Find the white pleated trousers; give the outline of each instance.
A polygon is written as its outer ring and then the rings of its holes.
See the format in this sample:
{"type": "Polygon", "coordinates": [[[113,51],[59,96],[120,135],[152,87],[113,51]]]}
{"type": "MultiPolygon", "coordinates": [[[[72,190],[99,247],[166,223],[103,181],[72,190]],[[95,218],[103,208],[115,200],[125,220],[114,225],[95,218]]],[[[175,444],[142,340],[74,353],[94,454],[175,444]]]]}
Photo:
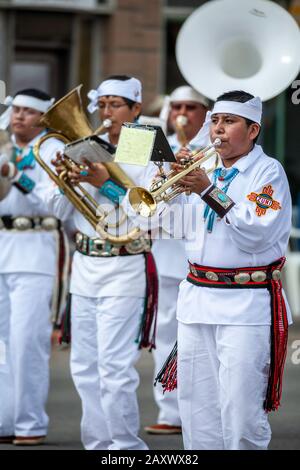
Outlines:
{"type": "MultiPolygon", "coordinates": [[[[155,378],[172,350],[177,339],[177,329],[178,323],[176,317],[176,311],[180,280],[173,278],[162,276],[159,279],[159,297],[156,336],[156,349],[152,350],[154,361],[154,376],[155,378]]],[[[154,399],[159,409],[159,413],[157,422],[160,424],[166,424],[176,426],[180,426],[181,423],[179,413],[177,397],[177,390],[170,392],[164,393],[160,383],[154,387],[154,399]]]]}
{"type": "Polygon", "coordinates": [[[84,447],[89,450],[146,450],[148,446],[138,437],[139,425],[139,413],[136,392],[139,382],[139,376],[134,367],[139,355],[136,339],[144,303],[144,298],[128,297],[114,297],[92,298],[80,296],[72,294],[72,316],[71,371],[74,382],[82,402],[81,436],[84,447]]]}
{"type": "Polygon", "coordinates": [[[267,415],[262,407],[266,394],[270,357],[270,326],[247,326],[196,324],[185,324],[179,321],[178,334],[178,394],[179,408],[182,421],[184,445],[186,450],[260,450],[267,449],[271,436],[271,432],[267,415]]]}
{"type": "Polygon", "coordinates": [[[53,276],[28,273],[0,274],[0,436],[10,435],[27,436],[47,435],[48,420],[45,408],[49,385],[49,374],[50,340],[52,330],[50,304],[52,296],[53,282],[53,276]]]}

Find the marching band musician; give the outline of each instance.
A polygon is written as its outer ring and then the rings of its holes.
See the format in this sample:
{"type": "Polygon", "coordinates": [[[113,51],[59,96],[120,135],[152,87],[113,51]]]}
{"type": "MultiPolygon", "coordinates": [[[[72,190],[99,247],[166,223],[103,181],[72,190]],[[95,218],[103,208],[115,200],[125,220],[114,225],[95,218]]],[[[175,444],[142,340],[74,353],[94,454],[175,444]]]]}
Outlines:
{"type": "MultiPolygon", "coordinates": [[[[262,105],[260,98],[241,91],[232,91],[224,94],[217,99],[211,114],[210,136],[213,143],[217,137],[222,141],[218,150],[223,164],[210,177],[200,168],[194,170],[181,179],[182,191],[191,190],[191,196],[181,195],[177,211],[189,204],[194,209],[197,221],[203,216],[203,222],[193,231],[192,221],[185,220],[186,247],[191,271],[180,286],[177,308],[178,330],[178,397],[185,449],[266,450],[272,436],[267,413],[278,408],[280,404],[284,364],[286,355],[288,326],[291,322],[291,314],[283,292],[280,279],[291,226],[291,198],[287,179],[281,164],[275,159],[268,157],[256,142],[261,127],[262,105]]],[[[176,382],[173,353],[162,372],[165,389],[172,389],[176,382]]],[[[172,205],[175,210],[179,200],[174,199],[172,205]]],[[[136,223],[140,217],[133,217],[136,223]]]]}
{"type": "MultiPolygon", "coordinates": [[[[177,337],[176,306],[180,282],[186,277],[188,270],[188,264],[183,241],[178,239],[166,240],[161,239],[154,241],[152,250],[155,260],[159,276],[159,298],[157,324],[156,347],[153,351],[155,377],[161,368],[177,337]],[[172,260],[172,270],[170,270],[170,260],[172,260]]],[[[176,132],[167,139],[174,153],[178,152],[183,146],[187,146],[197,135],[204,122],[209,103],[205,97],[189,86],[180,86],[173,91],[169,98],[169,123],[176,132]],[[181,120],[186,120],[182,124],[181,120]]],[[[146,432],[153,434],[176,434],[181,433],[181,426],[178,407],[176,389],[171,393],[163,393],[162,387],[154,387],[154,397],[159,410],[157,423],[145,427],[146,432]]],[[[191,144],[189,148],[193,150],[198,146],[191,144]]]]}
{"type": "Polygon", "coordinates": [[[43,113],[47,111],[54,101],[48,94],[36,89],[26,89],[19,92],[7,102],[10,106],[1,117],[1,126],[5,127],[9,124],[12,135],[13,153],[11,162],[4,158],[0,160],[0,168],[1,178],[9,179],[13,185],[4,199],[0,201],[0,238],[1,242],[0,265],[0,396],[0,443],[11,442],[16,445],[37,445],[42,443],[46,435],[49,421],[45,408],[49,385],[49,372],[50,340],[52,328],[50,319],[51,313],[50,307],[56,271],[56,234],[59,228],[59,221],[53,217],[43,201],[42,193],[49,184],[47,176],[36,162],[33,153],[33,147],[36,141],[48,131],[40,127],[36,127],[43,113]]]}
{"type": "MultiPolygon", "coordinates": [[[[71,373],[82,402],[81,436],[84,447],[89,450],[140,450],[147,449],[146,444],[138,437],[139,425],[139,414],[136,394],[139,378],[134,366],[139,356],[137,340],[145,305],[145,295],[150,278],[147,274],[147,287],[145,271],[153,277],[155,265],[150,253],[150,242],[145,236],[119,246],[101,237],[58,189],[51,190],[47,197],[50,209],[60,217],[64,218],[72,214],[77,229],[76,250],[73,261],[70,291],[72,295],[71,308],[71,373]]],[[[136,122],[141,111],[142,95],[141,83],[138,79],[121,75],[110,77],[101,83],[97,89],[89,92],[90,103],[88,108],[90,112],[98,111],[102,122],[108,119],[112,122],[106,137],[112,145],[117,145],[123,122],[136,122]]],[[[73,184],[81,183],[98,203],[109,210],[117,208],[119,199],[127,192],[121,181],[115,181],[102,163],[87,163],[87,167],[84,171],[79,169],[69,173],[69,177],[73,184]]],[[[145,167],[119,164],[136,184],[149,183],[156,170],[145,167]]],[[[59,172],[61,157],[57,156],[54,162],[59,172]]],[[[49,159],[49,152],[46,147],[43,159],[49,159]]],[[[155,301],[155,291],[148,297],[155,301]]],[[[146,308],[151,309],[156,306],[147,304],[146,308]]],[[[121,224],[118,230],[124,230],[121,224]]]]}

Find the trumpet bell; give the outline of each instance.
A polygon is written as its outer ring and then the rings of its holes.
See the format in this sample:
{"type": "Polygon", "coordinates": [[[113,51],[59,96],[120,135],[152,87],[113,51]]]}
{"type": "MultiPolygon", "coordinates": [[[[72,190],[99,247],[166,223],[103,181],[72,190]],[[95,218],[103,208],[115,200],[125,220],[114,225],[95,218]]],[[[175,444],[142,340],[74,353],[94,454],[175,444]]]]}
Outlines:
{"type": "Polygon", "coordinates": [[[157,204],[154,198],[150,192],[141,187],[135,187],[130,189],[129,194],[129,201],[136,213],[144,217],[150,217],[154,214],[156,210],[157,204]]]}
{"type": "Polygon", "coordinates": [[[39,122],[39,125],[49,128],[68,138],[68,140],[72,142],[82,138],[93,134],[93,130],[83,110],[80,92],[82,85],[79,85],[53,105],[42,117],[39,122]]]}
{"type": "Polygon", "coordinates": [[[197,90],[213,100],[226,91],[242,89],[256,96],[260,96],[263,101],[273,98],[286,89],[299,73],[300,65],[300,40],[299,27],[291,15],[283,8],[275,3],[268,0],[244,0],[240,2],[233,0],[215,0],[206,3],[194,11],[183,24],[178,36],[176,46],[176,56],[179,68],[185,79],[197,90]]]}

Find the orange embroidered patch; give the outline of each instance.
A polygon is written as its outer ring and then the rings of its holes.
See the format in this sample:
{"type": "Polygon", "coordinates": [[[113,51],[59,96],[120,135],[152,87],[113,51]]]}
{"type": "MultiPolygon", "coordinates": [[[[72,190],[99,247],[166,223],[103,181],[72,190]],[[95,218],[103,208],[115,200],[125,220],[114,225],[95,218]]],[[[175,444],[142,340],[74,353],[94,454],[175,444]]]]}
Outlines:
{"type": "Polygon", "coordinates": [[[251,201],[256,203],[256,212],[258,216],[261,216],[266,214],[267,209],[279,210],[281,207],[280,203],[274,200],[272,197],[274,191],[272,185],[264,186],[262,192],[258,194],[253,192],[246,196],[251,201]]]}

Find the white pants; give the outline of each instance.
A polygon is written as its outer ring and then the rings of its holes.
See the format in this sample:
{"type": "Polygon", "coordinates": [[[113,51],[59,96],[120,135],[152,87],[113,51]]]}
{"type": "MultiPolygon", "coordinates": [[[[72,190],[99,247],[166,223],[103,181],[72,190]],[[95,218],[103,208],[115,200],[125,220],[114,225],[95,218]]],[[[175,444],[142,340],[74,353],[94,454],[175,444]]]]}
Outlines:
{"type": "MultiPolygon", "coordinates": [[[[177,329],[178,323],[176,319],[176,309],[180,280],[173,278],[163,276],[159,278],[159,296],[156,341],[156,349],[153,349],[154,367],[154,378],[157,375],[173,348],[177,338],[177,329]]],[[[170,392],[163,393],[163,389],[159,383],[154,388],[154,395],[155,401],[159,409],[158,423],[180,426],[180,420],[177,397],[177,390],[170,392]]]]}
{"type": "Polygon", "coordinates": [[[48,418],[45,409],[49,384],[49,371],[50,341],[52,328],[50,318],[50,304],[52,296],[53,282],[53,276],[28,273],[18,273],[14,274],[0,274],[0,429],[0,435],[34,436],[47,434],[48,418]]]}
{"type": "Polygon", "coordinates": [[[71,371],[74,382],[82,402],[81,436],[84,447],[89,450],[146,450],[148,446],[138,437],[139,423],[139,413],[136,392],[139,382],[138,374],[134,367],[139,355],[136,339],[144,303],[144,298],[126,297],[114,297],[90,298],[72,294],[72,314],[71,371]]]}
{"type": "Polygon", "coordinates": [[[184,445],[186,450],[247,450],[260,450],[267,449],[271,436],[271,432],[267,415],[262,407],[266,394],[270,356],[270,326],[251,326],[192,324],[184,324],[179,321],[178,336],[178,396],[180,413],[182,420],[184,445]]]}

